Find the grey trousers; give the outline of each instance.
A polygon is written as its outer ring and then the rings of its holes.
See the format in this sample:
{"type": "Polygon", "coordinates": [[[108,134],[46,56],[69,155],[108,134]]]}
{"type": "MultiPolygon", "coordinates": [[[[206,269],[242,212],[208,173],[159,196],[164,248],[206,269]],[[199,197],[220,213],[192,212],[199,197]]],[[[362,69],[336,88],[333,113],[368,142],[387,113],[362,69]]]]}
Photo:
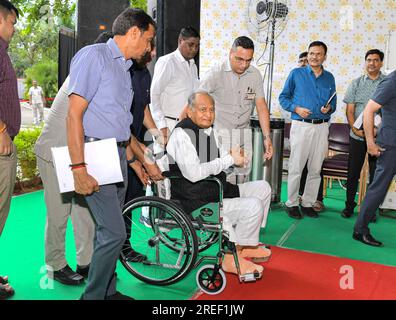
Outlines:
{"type": "Polygon", "coordinates": [[[368,226],[376,211],[384,200],[388,191],[390,185],[396,173],[396,147],[381,145],[385,150],[378,159],[374,178],[370,184],[364,200],[362,204],[360,212],[354,227],[354,231],[362,234],[366,234],[370,233],[368,226]]]}
{"type": "Polygon", "coordinates": [[[17,157],[17,153],[16,148],[14,144],[12,144],[12,154],[5,156],[0,155],[0,236],[3,230],[9,213],[12,194],[13,194],[16,177],[17,157]]]}
{"type": "Polygon", "coordinates": [[[57,271],[63,268],[68,264],[65,257],[65,239],[68,219],[71,217],[73,227],[77,259],[77,264],[84,267],[90,263],[93,251],[93,243],[95,228],[94,223],[84,196],[73,193],[60,193],[58,182],[52,162],[44,160],[37,156],[37,162],[40,174],[44,187],[44,194],[47,212],[45,231],[45,260],[47,267],[50,271],[57,271]]]}
{"type": "Polygon", "coordinates": [[[127,237],[125,225],[122,213],[122,208],[124,203],[127,185],[127,168],[125,148],[118,148],[120,157],[120,160],[124,183],[113,184],[100,186],[100,191],[85,197],[90,209],[96,223],[96,231],[94,245],[94,251],[89,272],[87,286],[82,298],[85,300],[102,300],[111,295],[116,294],[116,279],[114,275],[118,258],[123,245],[127,237]]]}

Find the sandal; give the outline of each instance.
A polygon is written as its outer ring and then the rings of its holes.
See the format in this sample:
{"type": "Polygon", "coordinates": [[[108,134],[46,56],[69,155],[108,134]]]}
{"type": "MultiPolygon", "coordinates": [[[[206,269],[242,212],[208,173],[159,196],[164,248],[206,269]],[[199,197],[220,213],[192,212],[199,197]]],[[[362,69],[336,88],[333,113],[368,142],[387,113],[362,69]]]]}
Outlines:
{"type": "MultiPolygon", "coordinates": [[[[261,279],[262,275],[264,268],[263,266],[257,265],[241,257],[239,257],[240,272],[241,272],[240,276],[245,276],[245,275],[258,273],[261,279]]],[[[234,274],[239,275],[235,264],[234,256],[231,254],[225,254],[223,258],[222,264],[222,268],[224,272],[230,273],[234,274]]]]}
{"type": "Polygon", "coordinates": [[[325,207],[322,201],[318,201],[318,199],[313,205],[313,207],[314,211],[318,212],[322,212],[325,208],[325,207]]]}
{"type": "Polygon", "coordinates": [[[7,284],[8,282],[8,276],[3,276],[5,277],[1,276],[0,277],[0,284],[7,284]]]}
{"type": "Polygon", "coordinates": [[[7,284],[0,284],[0,300],[3,300],[8,298],[14,295],[15,292],[13,288],[7,284]]]}
{"type": "Polygon", "coordinates": [[[249,247],[241,249],[240,256],[244,258],[249,258],[255,263],[259,263],[266,262],[268,261],[272,254],[271,250],[270,249],[263,246],[258,246],[260,247],[253,248],[249,248],[249,247]]]}

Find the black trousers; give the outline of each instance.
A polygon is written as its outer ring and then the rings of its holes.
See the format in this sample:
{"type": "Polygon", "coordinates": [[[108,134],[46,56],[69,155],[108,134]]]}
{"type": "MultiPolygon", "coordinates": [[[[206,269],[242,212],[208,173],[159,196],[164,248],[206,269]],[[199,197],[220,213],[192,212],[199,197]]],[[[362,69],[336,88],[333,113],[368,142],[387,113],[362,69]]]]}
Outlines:
{"type": "MultiPolygon", "coordinates": [[[[299,193],[301,195],[303,195],[307,178],[308,172],[307,164],[306,164],[303,170],[301,177],[299,193]]],[[[323,172],[321,172],[321,180],[319,188],[317,197],[317,201],[319,201],[323,202],[323,184],[324,186],[323,172]]]]}
{"type": "Polygon", "coordinates": [[[362,204],[360,213],[354,227],[355,232],[363,234],[368,234],[370,231],[368,226],[376,211],[384,200],[390,185],[396,173],[396,147],[384,145],[381,145],[385,150],[378,159],[374,178],[368,189],[366,196],[362,204]]]}
{"type": "MultiPolygon", "coordinates": [[[[355,139],[351,137],[350,140],[349,150],[348,167],[347,185],[346,196],[346,207],[352,210],[355,206],[355,198],[358,187],[360,175],[361,170],[364,163],[367,151],[367,145],[365,141],[360,141],[355,139]]],[[[377,158],[369,155],[369,165],[370,183],[373,181],[376,168],[376,164],[377,158]]]]}

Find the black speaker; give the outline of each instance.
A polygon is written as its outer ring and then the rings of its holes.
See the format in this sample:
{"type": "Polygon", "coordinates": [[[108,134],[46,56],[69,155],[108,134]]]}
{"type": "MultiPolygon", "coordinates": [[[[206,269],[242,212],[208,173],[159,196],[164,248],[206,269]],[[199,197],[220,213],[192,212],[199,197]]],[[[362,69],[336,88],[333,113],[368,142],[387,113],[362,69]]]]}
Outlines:
{"type": "Polygon", "coordinates": [[[77,50],[78,50],[87,45],[92,44],[99,34],[105,31],[111,31],[114,20],[121,12],[130,6],[129,0],[79,0],[77,8],[77,50]]]}
{"type": "MultiPolygon", "coordinates": [[[[178,36],[182,28],[188,26],[192,26],[200,33],[200,20],[201,0],[152,0],[148,2],[149,14],[156,20],[158,29],[157,32],[157,38],[156,45],[157,57],[159,57],[172,52],[178,47],[178,36]],[[150,5],[150,2],[156,4],[156,6],[150,5]]],[[[199,63],[197,54],[196,62],[199,63]]]]}
{"type": "Polygon", "coordinates": [[[58,89],[60,88],[65,80],[69,74],[70,68],[70,63],[72,59],[76,52],[75,31],[62,26],[59,32],[59,40],[58,63],[58,89]]]}

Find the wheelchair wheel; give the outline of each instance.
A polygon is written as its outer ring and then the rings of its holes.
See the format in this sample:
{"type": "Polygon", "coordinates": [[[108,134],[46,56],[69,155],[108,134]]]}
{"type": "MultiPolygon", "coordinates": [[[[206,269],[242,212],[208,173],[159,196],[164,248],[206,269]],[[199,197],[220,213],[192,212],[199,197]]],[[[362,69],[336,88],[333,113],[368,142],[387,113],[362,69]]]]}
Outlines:
{"type": "Polygon", "coordinates": [[[224,271],[220,269],[216,272],[214,265],[205,265],[198,270],[196,277],[197,284],[201,290],[207,294],[212,295],[220,294],[224,290],[226,286],[226,277],[224,271]]]}
{"type": "MultiPolygon", "coordinates": [[[[194,229],[196,233],[198,250],[199,253],[204,251],[211,247],[213,244],[217,243],[219,237],[219,233],[207,230],[203,230],[193,224],[195,222],[191,222],[194,229]]],[[[164,234],[164,238],[160,238],[166,246],[172,250],[179,251],[180,249],[180,244],[178,241],[174,241],[169,234],[164,234]]],[[[158,229],[161,226],[152,223],[153,227],[158,229]]],[[[153,211],[158,210],[157,208],[149,208],[153,211]]],[[[189,221],[190,221],[190,217],[186,216],[189,221]]],[[[155,216],[154,214],[150,216],[155,216]]]]}
{"type": "Polygon", "coordinates": [[[195,261],[198,253],[198,242],[195,231],[189,219],[179,207],[169,201],[156,197],[142,197],[133,200],[126,204],[123,209],[124,219],[126,223],[129,240],[134,250],[145,255],[148,258],[142,262],[136,262],[129,260],[127,254],[121,251],[120,260],[124,267],[134,276],[144,282],[155,285],[169,285],[177,282],[184,278],[194,266],[195,261]],[[142,212],[149,215],[149,223],[142,223],[141,218],[142,212]],[[130,225],[130,232],[128,232],[128,225],[130,225]]]}

